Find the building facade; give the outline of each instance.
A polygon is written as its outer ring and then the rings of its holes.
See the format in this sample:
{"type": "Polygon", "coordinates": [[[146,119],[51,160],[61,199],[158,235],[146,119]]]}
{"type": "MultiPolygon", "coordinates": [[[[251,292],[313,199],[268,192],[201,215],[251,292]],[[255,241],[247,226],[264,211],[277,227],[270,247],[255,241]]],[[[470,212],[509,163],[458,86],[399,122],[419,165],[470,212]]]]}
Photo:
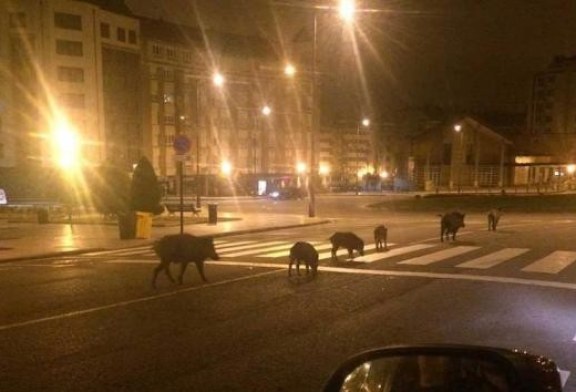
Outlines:
{"type": "Polygon", "coordinates": [[[266,42],[256,38],[235,36],[214,32],[202,32],[197,29],[151,20],[143,20],[141,25],[144,39],[144,60],[147,109],[146,134],[151,135],[149,147],[157,174],[165,181],[169,193],[175,190],[178,159],[184,159],[184,176],[193,188],[198,187],[203,194],[237,191],[244,193],[266,193],[268,188],[286,185],[276,183],[297,181],[298,162],[309,163],[312,108],[311,103],[311,82],[309,77],[289,77],[284,74],[282,65],[266,42]],[[179,158],[172,145],[177,135],[185,135],[191,142],[191,151],[179,158]],[[226,180],[220,177],[223,164],[229,169],[226,180]],[[213,79],[217,72],[222,79],[218,86],[213,79]]]}
{"type": "MultiPolygon", "coordinates": [[[[120,90],[115,71],[126,65],[126,57],[139,56],[139,25],[137,19],[107,11],[91,4],[78,1],[56,0],[40,1],[30,1],[5,2],[5,11],[8,15],[8,72],[11,81],[12,95],[13,119],[9,132],[14,138],[15,163],[33,163],[49,167],[58,164],[65,154],[72,154],[66,148],[74,139],[77,143],[74,164],[95,165],[119,156],[111,146],[119,144],[114,138],[117,122],[114,118],[116,108],[111,100],[120,90]]],[[[140,113],[132,113],[132,121],[140,120],[140,113]]],[[[122,119],[126,118],[128,110],[122,110],[122,119]]],[[[131,64],[139,64],[132,59],[131,64]]]]}
{"type": "Polygon", "coordinates": [[[440,124],[414,139],[412,145],[411,161],[412,181],[417,188],[429,191],[441,189],[457,190],[487,188],[502,188],[512,184],[512,167],[510,159],[513,155],[511,148],[512,142],[471,117],[464,117],[456,120],[440,124]]]}

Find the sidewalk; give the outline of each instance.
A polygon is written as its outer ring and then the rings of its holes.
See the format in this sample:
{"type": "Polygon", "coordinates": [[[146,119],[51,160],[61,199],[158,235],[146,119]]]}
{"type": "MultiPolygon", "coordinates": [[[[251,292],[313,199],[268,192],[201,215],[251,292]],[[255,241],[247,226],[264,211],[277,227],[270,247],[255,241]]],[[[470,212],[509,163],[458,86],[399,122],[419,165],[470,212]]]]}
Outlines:
{"type": "MultiPolygon", "coordinates": [[[[92,224],[73,224],[51,223],[47,224],[29,223],[12,223],[0,220],[0,262],[11,261],[49,256],[77,254],[97,250],[107,250],[147,245],[167,234],[176,234],[180,232],[180,225],[152,228],[152,237],[148,239],[142,239],[120,240],[118,225],[92,224]]],[[[217,237],[245,233],[266,231],[270,230],[327,223],[328,220],[320,218],[310,218],[300,215],[254,214],[247,216],[236,216],[232,214],[225,214],[216,225],[212,225],[204,223],[192,224],[185,224],[184,232],[200,236],[210,235],[217,237]]]]}

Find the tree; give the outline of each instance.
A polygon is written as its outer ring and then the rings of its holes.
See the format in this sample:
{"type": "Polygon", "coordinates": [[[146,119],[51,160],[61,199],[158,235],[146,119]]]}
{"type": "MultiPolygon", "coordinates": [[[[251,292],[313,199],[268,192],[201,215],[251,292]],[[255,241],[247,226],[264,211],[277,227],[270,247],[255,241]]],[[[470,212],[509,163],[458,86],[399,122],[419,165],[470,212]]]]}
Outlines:
{"type": "Polygon", "coordinates": [[[148,212],[156,215],[162,213],[164,208],[161,204],[161,199],[162,195],[161,188],[153,168],[150,162],[146,157],[141,157],[135,169],[133,174],[130,192],[130,203],[131,209],[135,211],[148,212]]]}

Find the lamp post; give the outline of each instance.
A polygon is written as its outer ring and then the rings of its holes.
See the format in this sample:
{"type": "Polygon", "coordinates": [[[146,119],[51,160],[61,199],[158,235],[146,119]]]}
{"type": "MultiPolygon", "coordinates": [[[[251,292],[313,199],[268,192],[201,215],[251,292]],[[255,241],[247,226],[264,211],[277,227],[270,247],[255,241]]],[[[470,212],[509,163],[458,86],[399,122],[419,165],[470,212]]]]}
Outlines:
{"type": "MultiPolygon", "coordinates": [[[[255,196],[258,196],[258,191],[257,168],[256,139],[255,135],[256,131],[262,133],[261,116],[256,117],[256,124],[255,128],[252,133],[252,172],[254,177],[255,185],[255,196]]],[[[264,105],[260,111],[261,115],[265,117],[269,117],[272,112],[272,110],[269,105],[264,105]]],[[[261,144],[261,166],[262,168],[264,157],[264,144],[261,144]]]]}
{"type": "Polygon", "coordinates": [[[361,125],[366,128],[368,128],[370,124],[370,120],[368,118],[364,118],[362,121],[357,124],[357,131],[356,154],[356,195],[359,195],[361,168],[361,146],[360,129],[361,125]]]}
{"type": "MultiPolygon", "coordinates": [[[[308,190],[309,195],[308,214],[309,217],[315,217],[316,213],[315,192],[316,175],[318,174],[317,164],[315,155],[317,130],[318,126],[318,111],[316,107],[317,100],[317,37],[318,29],[317,10],[327,11],[334,10],[336,7],[302,3],[295,3],[284,0],[277,0],[272,2],[274,5],[299,8],[312,9],[313,15],[313,33],[312,78],[311,100],[312,110],[312,124],[310,134],[310,140],[308,190]]],[[[347,23],[352,23],[356,12],[355,0],[339,0],[337,9],[341,19],[347,23]]],[[[293,76],[295,72],[295,68],[289,64],[285,68],[284,73],[289,76],[293,76]]],[[[376,10],[367,10],[371,12],[376,10]]]]}
{"type": "Polygon", "coordinates": [[[464,155],[462,150],[463,148],[463,138],[462,125],[456,124],[454,126],[454,130],[459,136],[459,141],[458,154],[454,154],[457,158],[457,163],[455,168],[457,171],[457,185],[458,193],[461,193],[461,172],[463,161],[464,155]]]}

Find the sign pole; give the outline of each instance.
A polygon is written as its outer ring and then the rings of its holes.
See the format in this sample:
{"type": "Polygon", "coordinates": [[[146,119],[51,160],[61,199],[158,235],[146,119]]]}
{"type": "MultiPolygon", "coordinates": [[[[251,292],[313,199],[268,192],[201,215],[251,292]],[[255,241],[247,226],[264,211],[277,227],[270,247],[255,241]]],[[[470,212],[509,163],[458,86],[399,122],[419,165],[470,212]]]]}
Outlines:
{"type": "Polygon", "coordinates": [[[184,168],[184,162],[186,158],[186,154],[189,152],[191,145],[190,141],[186,135],[180,134],[175,137],[173,144],[173,147],[176,154],[176,158],[178,162],[177,168],[178,172],[178,176],[180,185],[179,189],[180,203],[180,234],[182,235],[184,232],[184,178],[183,174],[184,168]]]}
{"type": "Polygon", "coordinates": [[[184,195],[183,188],[183,169],[184,163],[181,159],[178,163],[179,181],[180,187],[179,191],[180,201],[180,234],[182,235],[184,232],[184,200],[183,193],[184,195]]]}

